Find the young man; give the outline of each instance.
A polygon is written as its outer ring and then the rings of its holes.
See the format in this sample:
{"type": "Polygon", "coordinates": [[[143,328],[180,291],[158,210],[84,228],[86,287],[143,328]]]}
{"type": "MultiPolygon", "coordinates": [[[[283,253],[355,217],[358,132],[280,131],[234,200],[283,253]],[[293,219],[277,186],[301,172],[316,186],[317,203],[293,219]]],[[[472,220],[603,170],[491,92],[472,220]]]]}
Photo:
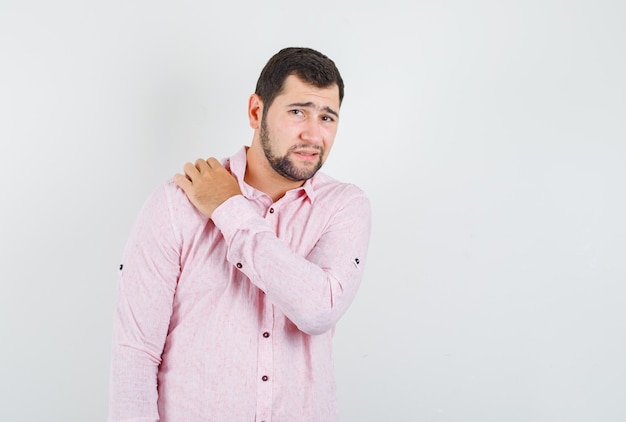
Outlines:
{"type": "Polygon", "coordinates": [[[323,54],[308,48],[284,48],[270,59],[263,70],[248,106],[249,123],[254,130],[252,143],[221,163],[214,158],[185,164],[184,174],[158,188],[143,207],[125,249],[118,286],[111,375],[110,421],[212,421],[333,422],[337,417],[331,345],[335,324],[348,308],[359,288],[369,240],[371,216],[369,200],[360,189],[318,172],[333,146],[343,94],[343,81],[334,63],[323,54]]]}

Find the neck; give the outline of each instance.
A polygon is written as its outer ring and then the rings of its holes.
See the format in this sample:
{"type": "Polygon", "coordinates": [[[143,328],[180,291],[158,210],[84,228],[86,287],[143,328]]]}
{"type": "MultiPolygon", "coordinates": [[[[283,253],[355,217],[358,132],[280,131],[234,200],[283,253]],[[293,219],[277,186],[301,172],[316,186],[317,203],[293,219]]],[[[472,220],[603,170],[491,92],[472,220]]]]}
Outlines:
{"type": "Polygon", "coordinates": [[[263,151],[258,142],[253,141],[252,145],[247,149],[246,156],[246,168],[244,180],[247,184],[271,197],[274,203],[283,197],[287,191],[297,188],[303,185],[304,181],[292,181],[277,173],[271,166],[267,160],[263,151]]]}

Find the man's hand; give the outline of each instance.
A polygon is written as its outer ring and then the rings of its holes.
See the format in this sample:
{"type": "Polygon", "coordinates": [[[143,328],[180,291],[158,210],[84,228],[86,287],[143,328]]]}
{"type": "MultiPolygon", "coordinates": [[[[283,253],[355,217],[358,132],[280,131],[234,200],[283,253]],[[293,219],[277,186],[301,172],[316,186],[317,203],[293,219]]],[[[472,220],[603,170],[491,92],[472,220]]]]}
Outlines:
{"type": "Polygon", "coordinates": [[[191,163],[186,163],[184,167],[185,175],[177,174],[173,177],[175,182],[186,194],[191,203],[201,212],[205,215],[210,218],[215,209],[224,202],[231,197],[241,193],[237,180],[225,169],[217,159],[212,157],[206,160],[200,159],[196,160],[195,165],[191,163]]]}

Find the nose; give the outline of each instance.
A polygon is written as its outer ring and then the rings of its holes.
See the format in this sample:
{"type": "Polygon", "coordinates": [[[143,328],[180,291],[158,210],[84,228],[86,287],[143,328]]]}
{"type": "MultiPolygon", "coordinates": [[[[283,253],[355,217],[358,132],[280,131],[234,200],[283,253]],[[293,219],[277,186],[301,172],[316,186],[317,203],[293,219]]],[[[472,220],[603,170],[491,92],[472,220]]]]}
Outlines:
{"type": "Polygon", "coordinates": [[[307,119],[304,130],[301,135],[303,140],[312,144],[319,145],[323,144],[323,139],[321,127],[320,122],[316,119],[307,119]]]}

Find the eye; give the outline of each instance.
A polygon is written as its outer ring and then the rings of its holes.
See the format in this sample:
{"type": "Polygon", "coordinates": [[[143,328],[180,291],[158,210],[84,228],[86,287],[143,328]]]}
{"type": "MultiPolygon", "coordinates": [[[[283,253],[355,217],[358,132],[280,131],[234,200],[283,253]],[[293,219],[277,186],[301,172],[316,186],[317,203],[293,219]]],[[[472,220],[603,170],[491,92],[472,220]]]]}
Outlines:
{"type": "Polygon", "coordinates": [[[322,115],[322,120],[326,122],[333,122],[334,120],[334,118],[328,115],[324,115],[323,117],[322,115]]]}
{"type": "Polygon", "coordinates": [[[296,109],[292,109],[294,110],[290,110],[289,113],[290,113],[297,116],[302,116],[303,114],[302,110],[296,109]]]}

